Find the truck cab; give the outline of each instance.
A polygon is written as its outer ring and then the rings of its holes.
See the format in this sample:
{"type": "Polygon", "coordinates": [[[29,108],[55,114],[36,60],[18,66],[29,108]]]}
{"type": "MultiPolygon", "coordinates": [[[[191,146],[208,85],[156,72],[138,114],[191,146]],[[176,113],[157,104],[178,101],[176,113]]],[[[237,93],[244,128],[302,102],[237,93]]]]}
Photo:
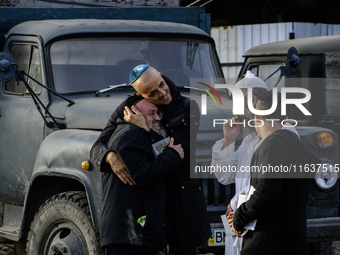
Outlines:
{"type": "MultiPolygon", "coordinates": [[[[298,124],[296,128],[300,134],[301,139],[309,151],[320,158],[330,163],[333,167],[327,175],[320,176],[316,175],[312,183],[309,202],[307,208],[308,239],[311,244],[310,248],[314,249],[316,243],[323,242],[329,242],[333,240],[339,240],[340,225],[339,210],[339,187],[337,167],[339,163],[338,137],[340,133],[339,119],[340,115],[339,101],[340,89],[339,85],[340,71],[340,36],[324,36],[282,41],[255,46],[247,51],[244,55],[245,59],[238,77],[240,80],[248,70],[265,81],[269,89],[278,88],[279,92],[283,88],[304,88],[310,92],[311,98],[304,105],[312,115],[307,116],[295,107],[290,108],[287,113],[289,118],[296,120],[298,124]]],[[[291,99],[300,97],[297,93],[291,93],[287,97],[291,99]]]]}
{"type": "MultiPolygon", "coordinates": [[[[189,95],[191,78],[208,79],[211,84],[218,83],[217,79],[223,76],[213,40],[208,34],[196,27],[179,23],[133,20],[109,20],[77,19],[75,20],[53,20],[27,21],[13,27],[6,35],[0,75],[0,125],[2,129],[0,136],[1,150],[0,177],[0,238],[17,243],[17,254],[100,254],[98,228],[101,200],[101,174],[89,159],[89,151],[114,110],[128,96],[135,92],[128,82],[129,72],[138,64],[150,64],[178,85],[184,95],[189,95]]],[[[201,141],[205,134],[200,134],[201,141]]]]}

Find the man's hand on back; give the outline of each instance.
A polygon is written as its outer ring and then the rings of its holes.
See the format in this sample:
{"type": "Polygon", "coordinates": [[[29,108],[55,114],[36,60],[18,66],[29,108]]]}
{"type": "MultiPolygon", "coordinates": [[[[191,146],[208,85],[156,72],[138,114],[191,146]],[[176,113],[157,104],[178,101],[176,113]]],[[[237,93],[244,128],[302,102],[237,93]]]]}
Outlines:
{"type": "Polygon", "coordinates": [[[134,185],[135,184],[133,180],[128,172],[124,163],[122,160],[115,152],[111,151],[106,155],[106,161],[109,165],[110,164],[112,170],[119,178],[124,184],[134,185]]]}

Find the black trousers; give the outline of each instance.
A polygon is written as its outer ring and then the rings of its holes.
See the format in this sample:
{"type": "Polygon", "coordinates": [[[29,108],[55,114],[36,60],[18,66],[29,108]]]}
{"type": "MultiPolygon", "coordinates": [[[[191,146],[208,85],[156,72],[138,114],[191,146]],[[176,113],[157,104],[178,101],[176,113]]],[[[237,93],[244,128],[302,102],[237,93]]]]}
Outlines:
{"type": "Polygon", "coordinates": [[[112,245],[103,247],[103,255],[155,255],[157,254],[157,250],[145,246],[127,245],[123,244],[121,245],[112,245]]]}

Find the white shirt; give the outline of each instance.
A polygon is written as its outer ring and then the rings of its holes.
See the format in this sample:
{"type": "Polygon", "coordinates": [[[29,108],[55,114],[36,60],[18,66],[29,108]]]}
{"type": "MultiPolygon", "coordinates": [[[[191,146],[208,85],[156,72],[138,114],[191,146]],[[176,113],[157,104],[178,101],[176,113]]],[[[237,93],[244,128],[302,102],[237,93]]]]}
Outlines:
{"type": "MultiPolygon", "coordinates": [[[[243,140],[237,151],[235,151],[235,143],[230,144],[230,145],[223,149],[223,139],[216,142],[212,148],[212,160],[211,165],[218,169],[218,166],[235,166],[238,171],[243,166],[249,166],[251,162],[251,159],[255,151],[258,147],[262,141],[254,132],[254,134],[246,136],[243,140]]],[[[231,200],[231,206],[234,211],[237,209],[238,195],[241,194],[245,194],[249,190],[250,184],[250,173],[237,171],[231,171],[227,173],[222,171],[214,171],[215,176],[220,183],[226,185],[233,183],[235,183],[235,196],[231,200]]]]}

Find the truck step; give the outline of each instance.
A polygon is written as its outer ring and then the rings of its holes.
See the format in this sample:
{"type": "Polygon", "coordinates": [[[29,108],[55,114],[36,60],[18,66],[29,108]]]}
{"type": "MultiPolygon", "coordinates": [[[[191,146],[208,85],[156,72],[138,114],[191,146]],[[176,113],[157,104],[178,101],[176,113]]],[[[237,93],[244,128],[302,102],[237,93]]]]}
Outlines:
{"type": "Polygon", "coordinates": [[[18,241],[19,237],[20,229],[21,218],[22,218],[23,207],[21,206],[10,204],[5,204],[3,209],[3,213],[2,224],[0,228],[0,238],[2,238],[14,241],[18,241]]]}
{"type": "Polygon", "coordinates": [[[20,228],[10,227],[1,227],[0,230],[0,240],[3,239],[14,241],[16,242],[19,241],[19,236],[20,228]]]}

